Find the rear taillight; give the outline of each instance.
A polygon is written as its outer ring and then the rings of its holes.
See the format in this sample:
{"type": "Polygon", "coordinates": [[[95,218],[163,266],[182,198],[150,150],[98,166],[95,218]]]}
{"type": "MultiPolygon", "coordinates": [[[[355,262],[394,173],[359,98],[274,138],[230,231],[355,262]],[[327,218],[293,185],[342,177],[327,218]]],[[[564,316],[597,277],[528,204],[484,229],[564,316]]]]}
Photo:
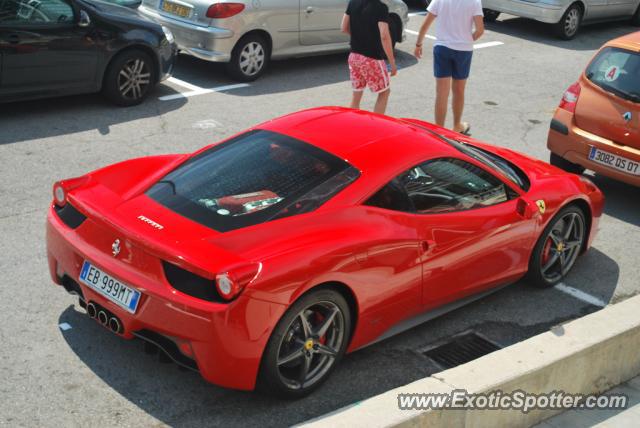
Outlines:
{"type": "Polygon", "coordinates": [[[238,266],[216,276],[216,288],[221,297],[226,300],[231,300],[238,296],[246,286],[256,279],[260,272],[262,267],[262,263],[252,263],[250,264],[238,266]]]}
{"type": "Polygon", "coordinates": [[[244,10],[245,5],[241,3],[215,3],[208,8],[206,15],[209,18],[215,19],[219,19],[228,18],[238,14],[244,10]]]}
{"type": "Polygon", "coordinates": [[[576,112],[575,111],[579,96],[580,96],[581,88],[580,83],[576,82],[567,89],[563,95],[562,99],[560,103],[559,107],[572,113],[576,112]]]}
{"type": "Polygon", "coordinates": [[[54,202],[58,207],[62,207],[66,204],[68,192],[72,190],[85,184],[88,179],[87,177],[78,177],[64,180],[56,182],[53,187],[53,194],[54,202]]]}

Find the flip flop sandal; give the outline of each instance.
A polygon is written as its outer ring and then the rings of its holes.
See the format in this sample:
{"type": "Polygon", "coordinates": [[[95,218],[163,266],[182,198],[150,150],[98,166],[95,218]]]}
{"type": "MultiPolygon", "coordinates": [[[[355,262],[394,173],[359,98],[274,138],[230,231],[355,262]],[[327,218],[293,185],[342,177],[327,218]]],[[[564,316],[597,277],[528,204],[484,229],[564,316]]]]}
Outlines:
{"type": "Polygon", "coordinates": [[[458,132],[466,136],[471,136],[470,131],[471,127],[470,124],[466,123],[464,124],[466,125],[464,130],[458,132]]]}

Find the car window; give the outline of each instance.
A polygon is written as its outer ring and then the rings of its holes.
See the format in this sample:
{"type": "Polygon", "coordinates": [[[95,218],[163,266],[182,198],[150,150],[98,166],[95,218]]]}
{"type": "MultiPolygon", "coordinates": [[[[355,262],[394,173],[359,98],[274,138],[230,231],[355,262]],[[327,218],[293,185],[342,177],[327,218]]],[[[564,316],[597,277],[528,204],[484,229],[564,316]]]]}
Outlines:
{"type": "Polygon", "coordinates": [[[635,52],[617,48],[604,48],[587,68],[586,75],[589,80],[600,87],[621,97],[636,102],[640,102],[640,66],[640,54],[635,52]]]}
{"type": "Polygon", "coordinates": [[[260,130],[248,132],[208,150],[182,165],[159,181],[147,191],[147,195],[167,207],[186,217],[219,231],[228,231],[256,224],[276,218],[312,211],[349,184],[359,176],[359,172],[346,162],[314,146],[284,135],[268,131],[260,130]]]}
{"type": "Polygon", "coordinates": [[[62,23],[70,23],[74,22],[74,13],[70,4],[63,0],[0,0],[0,25],[42,25],[62,23]]]}
{"type": "Polygon", "coordinates": [[[511,193],[504,183],[484,170],[468,162],[454,158],[442,158],[429,161],[410,169],[396,178],[367,201],[367,205],[390,209],[424,214],[453,212],[489,206],[501,203],[510,199],[511,193]]]}

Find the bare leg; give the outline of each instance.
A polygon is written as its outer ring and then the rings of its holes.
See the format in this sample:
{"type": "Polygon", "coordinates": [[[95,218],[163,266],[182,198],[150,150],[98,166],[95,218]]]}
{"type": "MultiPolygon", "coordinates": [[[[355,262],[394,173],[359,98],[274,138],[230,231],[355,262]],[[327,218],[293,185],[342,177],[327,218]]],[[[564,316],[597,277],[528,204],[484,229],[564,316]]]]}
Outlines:
{"type": "Polygon", "coordinates": [[[440,126],[444,126],[445,124],[447,112],[449,95],[451,88],[451,78],[436,78],[436,90],[435,113],[435,118],[436,124],[440,126]]]}
{"type": "Polygon", "coordinates": [[[462,116],[464,108],[465,90],[466,80],[460,80],[452,79],[452,107],[454,119],[453,131],[460,132],[465,130],[467,125],[462,122],[462,116]]]}
{"type": "Polygon", "coordinates": [[[352,96],[352,100],[350,106],[350,108],[356,109],[360,109],[360,105],[363,95],[363,91],[354,91],[352,96]]]}
{"type": "Polygon", "coordinates": [[[386,91],[379,93],[375,104],[374,111],[375,113],[384,114],[386,110],[387,105],[390,94],[390,89],[387,89],[386,91]]]}

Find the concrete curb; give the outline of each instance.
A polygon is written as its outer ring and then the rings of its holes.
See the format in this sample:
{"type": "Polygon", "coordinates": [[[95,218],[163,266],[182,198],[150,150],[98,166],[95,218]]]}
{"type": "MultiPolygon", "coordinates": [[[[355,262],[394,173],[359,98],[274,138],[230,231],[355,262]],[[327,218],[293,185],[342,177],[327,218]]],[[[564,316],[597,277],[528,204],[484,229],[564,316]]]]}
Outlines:
{"type": "Polygon", "coordinates": [[[307,427],[415,427],[419,426],[440,427],[493,427],[498,426],[527,427],[557,414],[560,410],[533,410],[526,414],[518,410],[449,410],[403,411],[398,409],[398,393],[449,393],[456,389],[463,389],[471,393],[488,392],[494,390],[510,391],[523,390],[529,393],[547,393],[560,390],[570,393],[598,393],[603,392],[640,374],[640,295],[563,325],[553,328],[549,331],[471,362],[381,394],[354,405],[313,420],[301,425],[307,427]]]}

